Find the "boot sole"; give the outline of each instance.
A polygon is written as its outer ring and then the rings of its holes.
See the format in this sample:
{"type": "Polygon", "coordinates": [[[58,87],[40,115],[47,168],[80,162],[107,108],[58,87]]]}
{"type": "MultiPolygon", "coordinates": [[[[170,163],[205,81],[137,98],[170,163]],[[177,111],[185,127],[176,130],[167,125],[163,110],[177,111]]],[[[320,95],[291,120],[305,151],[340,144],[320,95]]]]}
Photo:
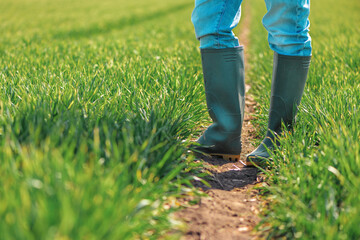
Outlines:
{"type": "Polygon", "coordinates": [[[244,166],[248,166],[244,162],[240,160],[240,154],[232,154],[214,153],[207,153],[203,152],[205,153],[195,153],[195,156],[201,157],[205,156],[209,156],[223,159],[224,160],[232,162],[236,162],[238,161],[244,165],[244,166]]]}
{"type": "Polygon", "coordinates": [[[224,154],[212,153],[209,155],[222,158],[225,160],[230,161],[236,161],[240,160],[240,155],[228,154],[224,154]]]}
{"type": "Polygon", "coordinates": [[[237,162],[237,161],[241,163],[245,166],[249,166],[247,164],[240,160],[240,154],[236,155],[238,154],[222,154],[216,153],[212,153],[208,155],[211,155],[209,156],[217,157],[221,158],[227,161],[236,162],[237,162]]]}
{"type": "Polygon", "coordinates": [[[248,166],[255,167],[255,166],[254,162],[252,162],[248,160],[247,159],[245,163],[247,167],[248,166]]]}
{"type": "Polygon", "coordinates": [[[261,162],[251,161],[247,160],[245,163],[247,167],[265,167],[266,165],[266,163],[265,162],[261,162]]]}
{"type": "Polygon", "coordinates": [[[263,158],[254,156],[249,159],[249,157],[246,158],[246,163],[245,161],[246,166],[253,167],[265,167],[267,164],[266,163],[268,159],[263,158]]]}

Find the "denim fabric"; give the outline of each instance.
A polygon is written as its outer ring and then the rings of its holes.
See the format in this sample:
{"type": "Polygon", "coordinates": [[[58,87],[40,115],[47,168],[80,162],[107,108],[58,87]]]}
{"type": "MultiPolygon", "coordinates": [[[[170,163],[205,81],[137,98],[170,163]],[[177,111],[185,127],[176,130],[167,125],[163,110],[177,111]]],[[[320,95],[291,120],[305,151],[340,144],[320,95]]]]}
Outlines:
{"type": "MultiPolygon", "coordinates": [[[[309,26],[310,0],[265,0],[267,12],[262,21],[264,26],[268,32],[268,40],[270,48],[276,52],[283,55],[298,56],[311,56],[311,39],[309,33],[309,26]]],[[[237,25],[240,19],[241,11],[241,6],[242,0],[195,0],[195,7],[192,16],[192,21],[194,25],[196,36],[200,41],[200,49],[214,49],[231,48],[239,46],[238,38],[231,32],[237,25]]]]}
{"type": "Polygon", "coordinates": [[[214,49],[229,48],[239,46],[238,40],[235,36],[232,31],[237,25],[239,23],[241,11],[241,4],[242,0],[195,0],[195,8],[192,15],[192,21],[195,27],[196,36],[200,41],[200,48],[205,49],[216,48],[214,49]]]}

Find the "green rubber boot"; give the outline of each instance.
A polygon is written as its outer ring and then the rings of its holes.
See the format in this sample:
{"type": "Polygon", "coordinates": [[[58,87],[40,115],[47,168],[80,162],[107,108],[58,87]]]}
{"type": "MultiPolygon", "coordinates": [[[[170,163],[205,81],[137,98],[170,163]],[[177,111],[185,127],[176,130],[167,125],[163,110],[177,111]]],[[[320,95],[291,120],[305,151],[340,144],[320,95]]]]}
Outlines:
{"type": "Polygon", "coordinates": [[[237,48],[223,49],[202,49],[201,52],[205,86],[206,97],[209,114],[213,122],[206,130],[202,136],[196,141],[201,145],[196,149],[209,155],[222,157],[223,159],[236,161],[240,159],[241,145],[241,131],[244,115],[245,100],[244,65],[243,47],[237,48]]]}
{"type": "Polygon", "coordinates": [[[247,156],[246,165],[252,166],[255,162],[256,165],[263,165],[270,156],[269,152],[274,149],[275,144],[278,144],[277,138],[282,133],[282,123],[283,121],[288,130],[291,130],[304,89],[310,64],[311,56],[287,56],[278,54],[274,52],[273,77],[271,91],[271,97],[269,113],[268,129],[265,137],[260,145],[251,153],[247,156]]]}

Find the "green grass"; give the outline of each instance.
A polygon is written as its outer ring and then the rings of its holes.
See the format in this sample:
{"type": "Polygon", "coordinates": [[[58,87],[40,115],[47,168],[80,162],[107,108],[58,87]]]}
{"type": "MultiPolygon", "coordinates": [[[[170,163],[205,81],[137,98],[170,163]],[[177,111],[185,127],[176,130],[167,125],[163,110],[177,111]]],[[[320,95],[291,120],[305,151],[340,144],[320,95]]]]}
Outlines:
{"type": "MultiPolygon", "coordinates": [[[[268,176],[270,199],[269,209],[266,213],[263,227],[268,229],[269,237],[278,237],[308,239],[360,239],[360,143],[360,114],[359,110],[360,102],[360,29],[356,26],[360,19],[360,5],[358,0],[348,0],[343,2],[318,0],[312,1],[311,24],[311,34],[313,41],[313,57],[305,92],[297,119],[297,124],[292,135],[284,136],[281,141],[282,145],[274,156],[274,161],[270,170],[266,172],[268,176]]],[[[254,94],[260,104],[257,123],[260,135],[265,133],[269,100],[272,65],[272,53],[267,46],[266,33],[262,26],[260,21],[265,12],[265,7],[261,0],[252,1],[251,56],[250,62],[251,68],[250,76],[254,94]]]]}
{"type": "MultiPolygon", "coordinates": [[[[1,0],[0,6],[0,239],[155,239],[166,233],[171,226],[170,211],[163,207],[164,203],[189,190],[191,175],[186,173],[195,171],[190,157],[185,154],[188,141],[208,119],[203,91],[200,57],[190,18],[193,0],[166,1],[162,0],[119,1],[71,0],[1,0]]],[[[360,6],[357,0],[348,0],[343,2],[319,0],[312,2],[311,29],[314,51],[309,77],[294,133],[281,139],[282,145],[274,157],[274,164],[267,174],[270,187],[265,189],[271,201],[263,226],[268,228],[269,237],[280,237],[310,239],[359,239],[360,206],[360,134],[358,127],[360,122],[359,47],[360,31],[358,27],[360,6]]],[[[266,34],[260,21],[264,13],[263,0],[250,1],[252,21],[249,77],[253,93],[261,104],[257,114],[257,124],[260,136],[265,132],[269,102],[272,54],[267,45],[266,34]]]]}
{"type": "Polygon", "coordinates": [[[0,2],[0,208],[0,239],[110,239],[157,238],[170,228],[169,211],[163,208],[163,203],[187,190],[191,176],[185,173],[191,171],[191,157],[185,156],[187,141],[195,131],[198,123],[205,120],[205,103],[202,91],[201,65],[192,25],[189,20],[193,4],[191,0],[170,1],[156,0],[125,1],[65,0],[48,1],[44,0],[5,0],[0,2]]]}

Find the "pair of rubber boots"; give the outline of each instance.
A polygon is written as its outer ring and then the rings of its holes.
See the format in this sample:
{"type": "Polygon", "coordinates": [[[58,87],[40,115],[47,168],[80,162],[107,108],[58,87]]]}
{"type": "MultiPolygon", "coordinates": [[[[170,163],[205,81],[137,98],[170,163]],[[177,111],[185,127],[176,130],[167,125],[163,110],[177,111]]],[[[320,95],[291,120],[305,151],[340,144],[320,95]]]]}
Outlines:
{"type": "MultiPolygon", "coordinates": [[[[206,98],[209,114],[213,122],[198,140],[199,145],[196,149],[202,153],[220,157],[226,160],[239,161],[242,148],[241,135],[241,131],[244,117],[245,101],[244,60],[244,55],[242,46],[237,48],[223,49],[201,49],[202,63],[204,78],[206,98]]],[[[287,56],[274,53],[273,76],[271,90],[271,99],[269,112],[268,129],[265,137],[259,146],[251,153],[247,155],[245,165],[249,166],[258,165],[263,165],[270,156],[270,152],[274,149],[275,144],[278,144],[276,140],[282,131],[282,124],[284,124],[288,130],[291,129],[303,93],[311,58],[310,56],[287,56]]]]}

